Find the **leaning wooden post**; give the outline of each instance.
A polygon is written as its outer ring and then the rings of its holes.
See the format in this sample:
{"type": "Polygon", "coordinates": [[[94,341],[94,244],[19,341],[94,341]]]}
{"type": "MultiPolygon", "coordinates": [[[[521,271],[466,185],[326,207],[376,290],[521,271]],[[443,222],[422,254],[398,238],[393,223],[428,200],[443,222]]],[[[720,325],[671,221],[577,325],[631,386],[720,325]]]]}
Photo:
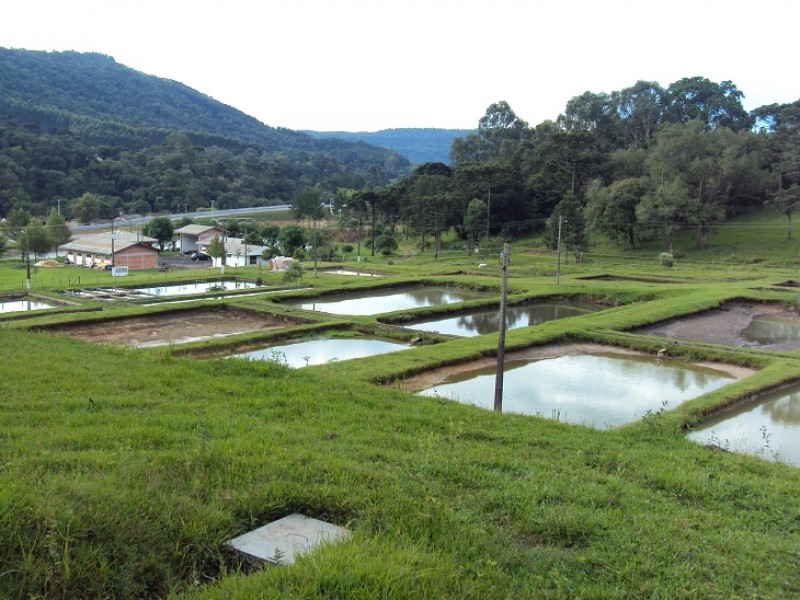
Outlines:
{"type": "Polygon", "coordinates": [[[506,320],[507,275],[510,250],[510,245],[506,242],[503,247],[502,258],[502,267],[501,294],[499,316],[499,328],[497,358],[497,364],[494,401],[494,410],[502,413],[503,385],[505,342],[506,320]]]}

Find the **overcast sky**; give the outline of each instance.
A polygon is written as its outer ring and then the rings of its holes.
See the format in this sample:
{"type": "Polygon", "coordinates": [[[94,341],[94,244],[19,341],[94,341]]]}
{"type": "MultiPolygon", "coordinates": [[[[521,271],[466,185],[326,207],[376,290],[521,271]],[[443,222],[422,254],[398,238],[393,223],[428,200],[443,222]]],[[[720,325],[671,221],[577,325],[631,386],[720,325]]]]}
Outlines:
{"type": "Polygon", "coordinates": [[[609,92],[626,88],[641,80],[657,81],[665,87],[681,78],[699,75],[716,82],[730,80],[745,94],[744,107],[749,110],[765,104],[791,102],[800,98],[800,66],[796,32],[800,18],[800,0],[763,0],[757,3],[710,0],[403,0],[396,2],[372,0],[3,0],[0,22],[0,47],[36,50],[71,50],[103,53],[136,70],[181,82],[271,125],[294,129],[366,131],[401,127],[474,128],[490,104],[505,99],[519,116],[533,125],[559,116],[569,99],[586,91],[609,92]]]}

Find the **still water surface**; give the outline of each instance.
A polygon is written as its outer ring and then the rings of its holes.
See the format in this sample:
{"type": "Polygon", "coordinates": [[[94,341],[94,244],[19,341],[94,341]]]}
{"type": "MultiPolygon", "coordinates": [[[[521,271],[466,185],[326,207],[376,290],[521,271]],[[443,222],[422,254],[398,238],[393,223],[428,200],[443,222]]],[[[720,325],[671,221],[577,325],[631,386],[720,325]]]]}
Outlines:
{"type": "MultiPolygon", "coordinates": [[[[663,408],[668,410],[688,400],[732,382],[734,378],[726,372],[671,360],[665,361],[650,357],[612,354],[576,354],[532,361],[521,361],[506,365],[504,377],[503,411],[541,416],[567,422],[602,428],[612,427],[640,419],[649,411],[655,412],[663,408]]],[[[429,396],[441,396],[491,409],[493,405],[495,380],[494,366],[460,374],[420,393],[429,396]]]]}
{"type": "Polygon", "coordinates": [[[300,303],[296,305],[303,309],[342,315],[371,315],[401,310],[407,310],[436,305],[453,303],[483,297],[479,294],[446,288],[428,287],[420,287],[400,291],[396,290],[390,290],[363,292],[359,294],[344,295],[300,303]]]}
{"type": "Polygon", "coordinates": [[[227,281],[219,281],[201,282],[148,287],[142,288],[132,288],[127,291],[129,291],[158,296],[171,296],[197,294],[215,290],[226,291],[253,288],[257,286],[254,282],[225,280],[227,281]]]}
{"type": "Polygon", "coordinates": [[[782,344],[800,341],[800,319],[795,315],[779,313],[781,314],[763,314],[755,315],[750,323],[741,333],[744,338],[751,342],[763,345],[782,344]]]}
{"type": "Polygon", "coordinates": [[[716,445],[731,451],[757,455],[772,460],[776,460],[800,467],[800,383],[785,389],[761,395],[756,401],[720,415],[706,422],[699,428],[688,434],[687,438],[699,443],[716,445]]]}
{"type": "Polygon", "coordinates": [[[40,310],[54,308],[54,306],[44,302],[33,300],[21,299],[23,300],[18,300],[0,301],[0,313],[4,313],[28,311],[40,310]]]}
{"type": "Polygon", "coordinates": [[[408,345],[373,339],[333,339],[323,338],[266,348],[235,355],[236,358],[247,358],[253,360],[269,360],[296,368],[356,358],[360,358],[392,352],[409,348],[408,345]]]}
{"type": "MultiPolygon", "coordinates": [[[[552,303],[533,304],[508,307],[506,315],[506,330],[535,325],[545,322],[588,313],[605,308],[596,304],[572,302],[552,303]]],[[[444,334],[464,336],[474,336],[497,332],[499,328],[499,309],[494,309],[435,320],[422,321],[404,326],[410,329],[444,334]]]]}

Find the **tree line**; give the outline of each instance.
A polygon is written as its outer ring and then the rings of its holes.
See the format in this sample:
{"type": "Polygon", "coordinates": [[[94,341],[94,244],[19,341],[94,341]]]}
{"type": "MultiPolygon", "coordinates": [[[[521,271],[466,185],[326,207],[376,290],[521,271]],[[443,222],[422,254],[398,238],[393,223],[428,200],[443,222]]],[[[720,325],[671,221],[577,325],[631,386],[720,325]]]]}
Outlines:
{"type": "MultiPolygon", "coordinates": [[[[364,145],[364,156],[351,155],[349,166],[326,152],[282,151],[268,152],[247,146],[236,152],[217,145],[197,146],[186,132],[172,132],[161,142],[136,151],[115,147],[92,145],[66,133],[56,134],[44,133],[10,125],[0,126],[0,218],[7,217],[13,209],[19,208],[44,217],[53,206],[60,207],[62,215],[85,222],[100,218],[108,219],[121,214],[149,214],[153,212],[183,212],[206,208],[235,208],[285,203],[308,185],[334,190],[340,187],[359,188],[387,184],[393,174],[380,162],[372,162],[370,146],[364,145]]],[[[403,169],[407,164],[397,164],[392,168],[403,169]]]]}
{"type": "Polygon", "coordinates": [[[391,185],[364,191],[341,190],[330,199],[343,228],[359,230],[365,224],[392,229],[399,223],[421,236],[421,247],[440,251],[443,232],[452,229],[469,245],[501,234],[505,239],[542,230],[551,248],[559,239],[575,252],[586,251],[591,236],[600,234],[633,248],[642,240],[663,239],[665,250],[671,253],[674,233],[689,226],[696,231],[698,247],[705,247],[716,223],[765,204],[786,215],[789,236],[792,214],[800,198],[800,102],[765,106],[748,113],[741,105],[742,94],[731,81],[715,83],[701,77],[683,78],[664,89],[658,83],[641,81],[629,88],[611,93],[588,92],[570,99],[563,114],[533,127],[517,116],[505,100],[491,105],[480,119],[477,131],[453,141],[450,165],[429,162],[391,185]]]}

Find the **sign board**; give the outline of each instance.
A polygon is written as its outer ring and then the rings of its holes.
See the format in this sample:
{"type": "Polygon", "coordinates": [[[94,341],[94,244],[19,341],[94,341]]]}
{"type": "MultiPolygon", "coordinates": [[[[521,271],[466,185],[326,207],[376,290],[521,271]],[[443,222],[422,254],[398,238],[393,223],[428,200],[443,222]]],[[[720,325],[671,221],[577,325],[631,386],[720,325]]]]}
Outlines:
{"type": "Polygon", "coordinates": [[[111,270],[112,277],[128,276],[128,266],[114,266],[111,270]]]}

